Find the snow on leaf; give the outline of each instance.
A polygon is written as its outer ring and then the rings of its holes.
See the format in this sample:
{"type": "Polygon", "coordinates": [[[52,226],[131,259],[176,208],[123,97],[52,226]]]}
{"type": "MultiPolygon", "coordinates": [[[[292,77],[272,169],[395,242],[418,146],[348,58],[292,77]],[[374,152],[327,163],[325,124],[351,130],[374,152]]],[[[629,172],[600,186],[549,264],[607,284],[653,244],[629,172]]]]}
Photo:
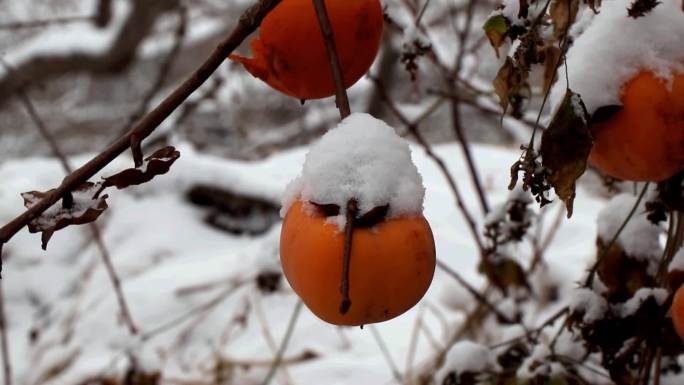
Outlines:
{"type": "Polygon", "coordinates": [[[100,191],[108,187],[114,186],[121,189],[134,185],[139,185],[150,181],[156,176],[164,174],[168,172],[172,164],[180,157],[180,153],[173,146],[168,146],[157,151],[144,160],[143,166],[127,169],[114,175],[105,178],[101,186],[100,191]]]}
{"type": "Polygon", "coordinates": [[[585,107],[579,96],[568,89],[564,99],[548,127],[543,134],[541,142],[542,165],[550,172],[548,179],[557,194],[564,202],[567,208],[567,214],[568,218],[572,216],[576,182],[586,169],[588,159],[593,143],[588,126],[589,117],[585,107]]]}
{"type": "MultiPolygon", "coordinates": [[[[100,196],[96,198],[93,198],[97,190],[97,185],[87,182],[72,191],[73,201],[68,207],[59,203],[55,204],[28,224],[29,231],[32,233],[42,232],[42,248],[45,250],[50,239],[55,232],[71,225],[79,225],[94,222],[108,207],[106,201],[107,195],[100,196]]],[[[54,189],[46,192],[34,191],[26,192],[21,194],[26,208],[30,208],[45,197],[53,193],[54,189]]]]}

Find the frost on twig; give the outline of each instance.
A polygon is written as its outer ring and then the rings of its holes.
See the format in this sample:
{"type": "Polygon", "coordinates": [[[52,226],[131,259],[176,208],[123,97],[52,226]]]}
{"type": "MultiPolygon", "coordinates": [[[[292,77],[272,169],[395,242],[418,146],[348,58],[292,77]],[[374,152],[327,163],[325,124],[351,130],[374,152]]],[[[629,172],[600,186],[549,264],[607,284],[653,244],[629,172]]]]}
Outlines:
{"type": "MultiPolygon", "coordinates": [[[[94,196],[98,186],[93,183],[87,181],[72,192],[72,200],[69,205],[54,205],[28,224],[29,231],[32,233],[42,232],[42,248],[45,250],[50,239],[55,232],[71,225],[79,225],[94,222],[108,207],[106,201],[107,195],[100,196],[96,198],[94,196]]],[[[46,196],[53,193],[54,189],[46,192],[34,191],[26,192],[21,194],[26,208],[29,208],[46,196]]]]}

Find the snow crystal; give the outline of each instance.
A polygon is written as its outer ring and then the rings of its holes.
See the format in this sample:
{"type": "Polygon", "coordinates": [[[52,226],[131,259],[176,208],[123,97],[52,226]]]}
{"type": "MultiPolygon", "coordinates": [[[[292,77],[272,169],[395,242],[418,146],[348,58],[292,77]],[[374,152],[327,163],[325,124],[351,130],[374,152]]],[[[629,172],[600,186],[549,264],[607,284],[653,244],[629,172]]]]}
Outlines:
{"type": "Polygon", "coordinates": [[[619,315],[623,318],[635,314],[647,299],[653,297],[659,305],[662,305],[666,300],[668,296],[667,290],[660,288],[641,288],[636,292],[632,298],[622,304],[616,305],[613,312],[619,315]]]}
{"type": "MultiPolygon", "coordinates": [[[[353,198],[358,201],[360,214],[366,213],[373,208],[389,204],[388,217],[396,217],[404,215],[414,215],[422,213],[425,190],[422,183],[422,178],[412,161],[408,142],[398,136],[391,126],[367,114],[357,113],[349,116],[335,128],[324,135],[310,150],[306,157],[301,175],[289,184],[284,195],[281,216],[285,214],[293,202],[298,199],[321,204],[335,204],[342,208],[346,207],[349,200],[353,198]]],[[[344,226],[344,213],[334,220],[340,225],[344,226]]]]}
{"type": "Polygon", "coordinates": [[[677,270],[682,271],[684,271],[684,247],[678,250],[675,254],[672,260],[669,265],[668,270],[670,272],[677,270]]]}
{"type": "MultiPolygon", "coordinates": [[[[620,234],[617,243],[630,257],[648,262],[650,272],[654,273],[658,266],[658,259],[661,255],[660,236],[664,230],[649,221],[645,213],[645,203],[648,199],[643,199],[636,211],[620,234]]],[[[598,227],[598,235],[605,245],[611,241],[635,205],[637,197],[623,192],[613,197],[599,213],[597,221],[598,227]]]]}
{"type": "MultiPolygon", "coordinates": [[[[684,14],[678,1],[663,1],[645,16],[635,19],[628,17],[627,10],[633,0],[614,0],[602,4],[599,14],[592,18],[581,16],[582,28],[572,32],[581,33],[568,52],[567,63],[569,86],[575,92],[580,94],[590,115],[599,107],[610,105],[620,105],[621,86],[641,70],[649,70],[661,78],[669,80],[673,73],[684,72],[684,52],[681,48],[681,38],[684,34],[684,14]],[[584,28],[584,23],[590,23],[588,27],[584,28]]],[[[551,106],[558,106],[562,101],[566,87],[566,81],[558,81],[551,92],[551,106]]],[[[560,69],[559,79],[565,79],[566,66],[560,69]]]]}
{"type": "Polygon", "coordinates": [[[603,317],[608,309],[608,304],[605,299],[596,293],[589,289],[583,288],[575,290],[575,291],[570,304],[570,308],[572,312],[577,312],[584,313],[583,322],[587,324],[590,324],[603,317]]]}
{"type": "Polygon", "coordinates": [[[453,345],[447,353],[444,366],[436,373],[436,378],[440,381],[437,383],[442,383],[444,378],[450,373],[453,372],[460,374],[468,372],[475,373],[496,367],[491,351],[486,346],[470,341],[460,341],[453,345]]]}

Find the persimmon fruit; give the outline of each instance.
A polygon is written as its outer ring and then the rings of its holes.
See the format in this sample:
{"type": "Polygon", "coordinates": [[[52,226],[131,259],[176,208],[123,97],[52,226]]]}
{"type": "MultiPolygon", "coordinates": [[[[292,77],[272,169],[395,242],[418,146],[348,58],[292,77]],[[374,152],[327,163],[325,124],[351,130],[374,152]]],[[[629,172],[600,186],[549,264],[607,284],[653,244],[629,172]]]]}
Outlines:
{"type": "MultiPolygon", "coordinates": [[[[252,58],[235,55],[231,55],[229,59],[242,63],[246,70],[279,91],[302,100],[328,97],[335,93],[335,87],[326,49],[312,0],[284,0],[264,18],[259,30],[259,37],[251,40],[252,58]]],[[[350,87],[364,75],[373,63],[380,46],[384,20],[380,0],[324,0],[333,30],[334,39],[345,86],[350,87]]]]}
{"type": "Polygon", "coordinates": [[[680,338],[684,341],[684,285],[681,285],[677,290],[673,299],[670,312],[674,327],[676,331],[680,338]]]}
{"type": "Polygon", "coordinates": [[[589,160],[606,174],[620,179],[636,181],[661,181],[672,176],[684,167],[684,74],[674,74],[671,83],[657,77],[650,71],[641,71],[624,85],[621,98],[622,108],[606,118],[592,124],[590,128],[595,141],[589,160]]]}
{"type": "Polygon", "coordinates": [[[339,325],[362,325],[388,320],[402,314],[416,304],[424,295],[432,280],[436,262],[433,236],[429,224],[422,215],[387,218],[370,227],[353,228],[348,275],[348,292],[351,304],[345,312],[340,305],[344,300],[341,288],[341,279],[343,272],[345,233],[340,231],[337,225],[328,221],[325,213],[318,206],[298,200],[287,211],[281,232],[280,253],[284,274],[294,290],[313,313],[326,322],[339,325]]]}

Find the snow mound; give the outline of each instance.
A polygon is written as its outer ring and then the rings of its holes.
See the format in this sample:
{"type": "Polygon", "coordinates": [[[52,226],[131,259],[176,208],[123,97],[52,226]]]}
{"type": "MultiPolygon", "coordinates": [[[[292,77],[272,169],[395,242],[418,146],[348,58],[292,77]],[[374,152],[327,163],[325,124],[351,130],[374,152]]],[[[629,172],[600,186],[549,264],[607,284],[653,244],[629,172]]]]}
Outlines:
{"type": "MultiPolygon", "coordinates": [[[[681,39],[684,34],[684,13],[681,9],[681,2],[673,1],[663,1],[645,16],[634,19],[628,16],[627,9],[633,0],[615,0],[602,3],[599,14],[592,18],[591,23],[575,41],[567,56],[567,66],[560,69],[559,79],[565,79],[565,71],[568,70],[569,86],[573,91],[580,94],[590,115],[600,107],[610,105],[620,105],[622,85],[642,70],[651,70],[656,76],[666,80],[671,80],[673,73],[684,73],[684,52],[681,39]]],[[[558,106],[562,101],[566,88],[566,81],[557,81],[551,93],[551,106],[558,106]]],[[[582,17],[582,21],[589,19],[582,17]]]]}
{"type": "MultiPolygon", "coordinates": [[[[649,269],[657,269],[658,261],[661,255],[662,250],[659,238],[664,230],[650,222],[645,214],[645,198],[641,203],[619,236],[616,243],[625,251],[627,255],[638,260],[649,262],[649,269]]],[[[612,240],[636,203],[637,197],[625,193],[614,196],[599,213],[597,221],[598,227],[598,235],[605,245],[612,240]]]]}
{"type": "MultiPolygon", "coordinates": [[[[358,202],[361,215],[374,208],[389,204],[388,218],[422,213],[425,190],[422,183],[422,178],[412,160],[408,142],[397,135],[394,129],[382,121],[367,114],[357,113],[349,116],[335,128],[324,135],[317,143],[312,146],[306,157],[301,175],[289,184],[284,195],[281,216],[285,214],[293,202],[298,199],[321,204],[335,204],[342,208],[346,207],[349,200],[353,198],[358,202]]],[[[336,223],[343,225],[345,220],[337,218],[336,223]]]]}
{"type": "Polygon", "coordinates": [[[577,313],[583,313],[583,322],[586,324],[591,324],[604,317],[608,309],[608,304],[605,299],[590,289],[580,288],[574,291],[570,306],[571,311],[577,313]]]}
{"type": "Polygon", "coordinates": [[[486,346],[470,341],[460,341],[453,345],[447,353],[444,366],[435,374],[440,384],[444,382],[445,377],[454,372],[458,376],[464,373],[476,373],[496,367],[492,352],[486,346]]]}

